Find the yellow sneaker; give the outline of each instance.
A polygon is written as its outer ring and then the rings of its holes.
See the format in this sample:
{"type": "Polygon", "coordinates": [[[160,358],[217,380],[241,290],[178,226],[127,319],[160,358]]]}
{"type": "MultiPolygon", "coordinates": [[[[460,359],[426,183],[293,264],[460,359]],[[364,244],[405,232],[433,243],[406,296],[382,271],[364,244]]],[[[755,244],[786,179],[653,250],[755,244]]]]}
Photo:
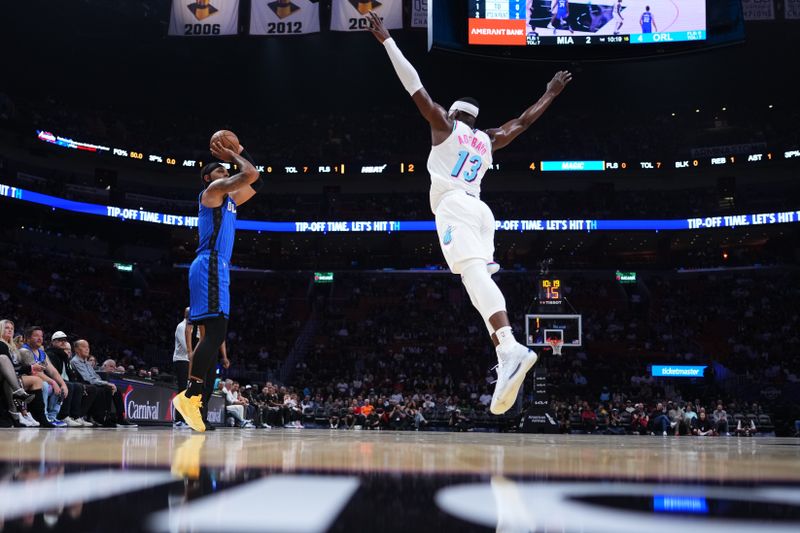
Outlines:
{"type": "Polygon", "coordinates": [[[177,411],[181,414],[187,424],[196,431],[201,432],[205,432],[205,424],[202,418],[201,410],[202,404],[201,396],[197,395],[190,397],[186,396],[185,390],[173,398],[173,405],[177,411]]]}
{"type": "Polygon", "coordinates": [[[181,444],[175,451],[171,466],[171,473],[177,477],[193,479],[198,479],[200,474],[200,455],[206,435],[193,435],[181,444]]]}

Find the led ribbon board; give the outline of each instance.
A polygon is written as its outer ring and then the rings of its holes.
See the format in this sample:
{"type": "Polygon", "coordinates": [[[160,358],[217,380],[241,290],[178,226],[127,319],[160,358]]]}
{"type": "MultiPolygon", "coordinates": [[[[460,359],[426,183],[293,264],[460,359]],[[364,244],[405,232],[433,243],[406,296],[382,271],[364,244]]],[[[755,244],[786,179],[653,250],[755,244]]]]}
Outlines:
{"type": "MultiPolygon", "coordinates": [[[[544,219],[522,220],[496,220],[496,230],[521,232],[544,231],[667,231],[799,223],[800,219],[800,210],[794,211],[776,212],[684,219],[599,220],[591,219],[544,219]]],[[[81,202],[39,193],[0,183],[0,197],[18,200],[72,212],[132,221],[184,227],[197,227],[197,216],[192,216],[162,213],[138,209],[81,202]]],[[[435,221],[307,221],[279,222],[238,219],[235,224],[238,230],[279,233],[390,233],[400,231],[435,231],[435,221]]]]}

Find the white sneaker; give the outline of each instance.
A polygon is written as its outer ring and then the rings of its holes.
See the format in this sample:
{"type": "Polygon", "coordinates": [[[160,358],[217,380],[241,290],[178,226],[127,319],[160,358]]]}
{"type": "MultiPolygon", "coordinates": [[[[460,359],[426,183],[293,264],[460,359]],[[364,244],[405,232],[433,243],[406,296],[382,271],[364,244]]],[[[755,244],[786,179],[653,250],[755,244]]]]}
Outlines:
{"type": "MultiPolygon", "coordinates": [[[[18,412],[8,412],[21,426],[26,427],[36,427],[24,416],[18,412]]],[[[39,426],[38,422],[34,425],[39,426]]]]}
{"type": "Polygon", "coordinates": [[[497,371],[498,377],[490,406],[491,413],[498,415],[502,414],[512,407],[516,400],[520,387],[524,380],[526,374],[537,361],[538,357],[535,352],[515,341],[511,347],[505,348],[498,346],[497,351],[498,360],[497,371]]]}
{"type": "Polygon", "coordinates": [[[39,427],[40,423],[36,420],[34,419],[30,413],[31,412],[26,412],[26,413],[23,418],[28,421],[29,425],[29,427],[39,427]]]}
{"type": "Polygon", "coordinates": [[[80,418],[76,419],[73,419],[83,427],[94,427],[93,423],[84,418],[80,418]]]}
{"type": "Polygon", "coordinates": [[[83,427],[83,425],[74,419],[70,417],[66,417],[62,420],[67,424],[68,427],[83,427]]]}

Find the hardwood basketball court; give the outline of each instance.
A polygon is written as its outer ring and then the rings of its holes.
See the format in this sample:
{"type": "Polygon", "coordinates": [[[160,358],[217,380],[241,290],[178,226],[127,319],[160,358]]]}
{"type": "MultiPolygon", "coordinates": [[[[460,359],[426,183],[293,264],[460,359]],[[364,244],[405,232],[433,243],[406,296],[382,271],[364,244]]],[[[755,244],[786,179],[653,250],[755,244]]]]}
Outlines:
{"type": "Polygon", "coordinates": [[[800,440],[788,438],[719,438],[422,432],[356,431],[299,429],[253,430],[221,429],[203,434],[160,428],[75,430],[14,429],[0,432],[0,457],[5,472],[0,490],[0,511],[5,531],[27,531],[41,527],[53,531],[581,531],[673,531],[682,526],[688,531],[798,531],[800,527],[800,440]]]}

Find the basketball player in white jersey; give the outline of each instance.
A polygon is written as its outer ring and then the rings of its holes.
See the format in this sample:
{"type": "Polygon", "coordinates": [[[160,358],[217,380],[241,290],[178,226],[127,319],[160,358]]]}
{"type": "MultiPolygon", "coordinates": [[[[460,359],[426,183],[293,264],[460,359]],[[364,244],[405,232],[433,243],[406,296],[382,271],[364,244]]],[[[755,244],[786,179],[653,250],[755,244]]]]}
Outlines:
{"type": "Polygon", "coordinates": [[[617,3],[613,6],[612,11],[612,23],[617,23],[614,31],[614,35],[618,35],[622,27],[624,22],[624,18],[622,15],[622,0],[617,0],[617,3]]]}
{"type": "Polygon", "coordinates": [[[489,207],[480,200],[480,187],[483,176],[492,163],[493,151],[503,148],[538,119],[571,80],[571,73],[564,71],[558,72],[548,84],[544,95],[521,115],[498,128],[481,131],[474,128],[479,111],[477,100],[466,98],[458,100],[447,111],[431,99],[414,68],[403,55],[376,14],[370,11],[367,16],[371,24],[370,30],[384,46],[399,78],[431,128],[432,146],[428,161],[428,169],[431,175],[430,201],[443,254],[451,271],[460,275],[471,301],[482,317],[496,347],[498,362],[498,378],[490,406],[491,413],[504,414],[515,402],[526,373],[538,359],[536,354],[515,340],[506,311],[505,298],[490,276],[500,268],[493,262],[495,219],[489,207]]]}

